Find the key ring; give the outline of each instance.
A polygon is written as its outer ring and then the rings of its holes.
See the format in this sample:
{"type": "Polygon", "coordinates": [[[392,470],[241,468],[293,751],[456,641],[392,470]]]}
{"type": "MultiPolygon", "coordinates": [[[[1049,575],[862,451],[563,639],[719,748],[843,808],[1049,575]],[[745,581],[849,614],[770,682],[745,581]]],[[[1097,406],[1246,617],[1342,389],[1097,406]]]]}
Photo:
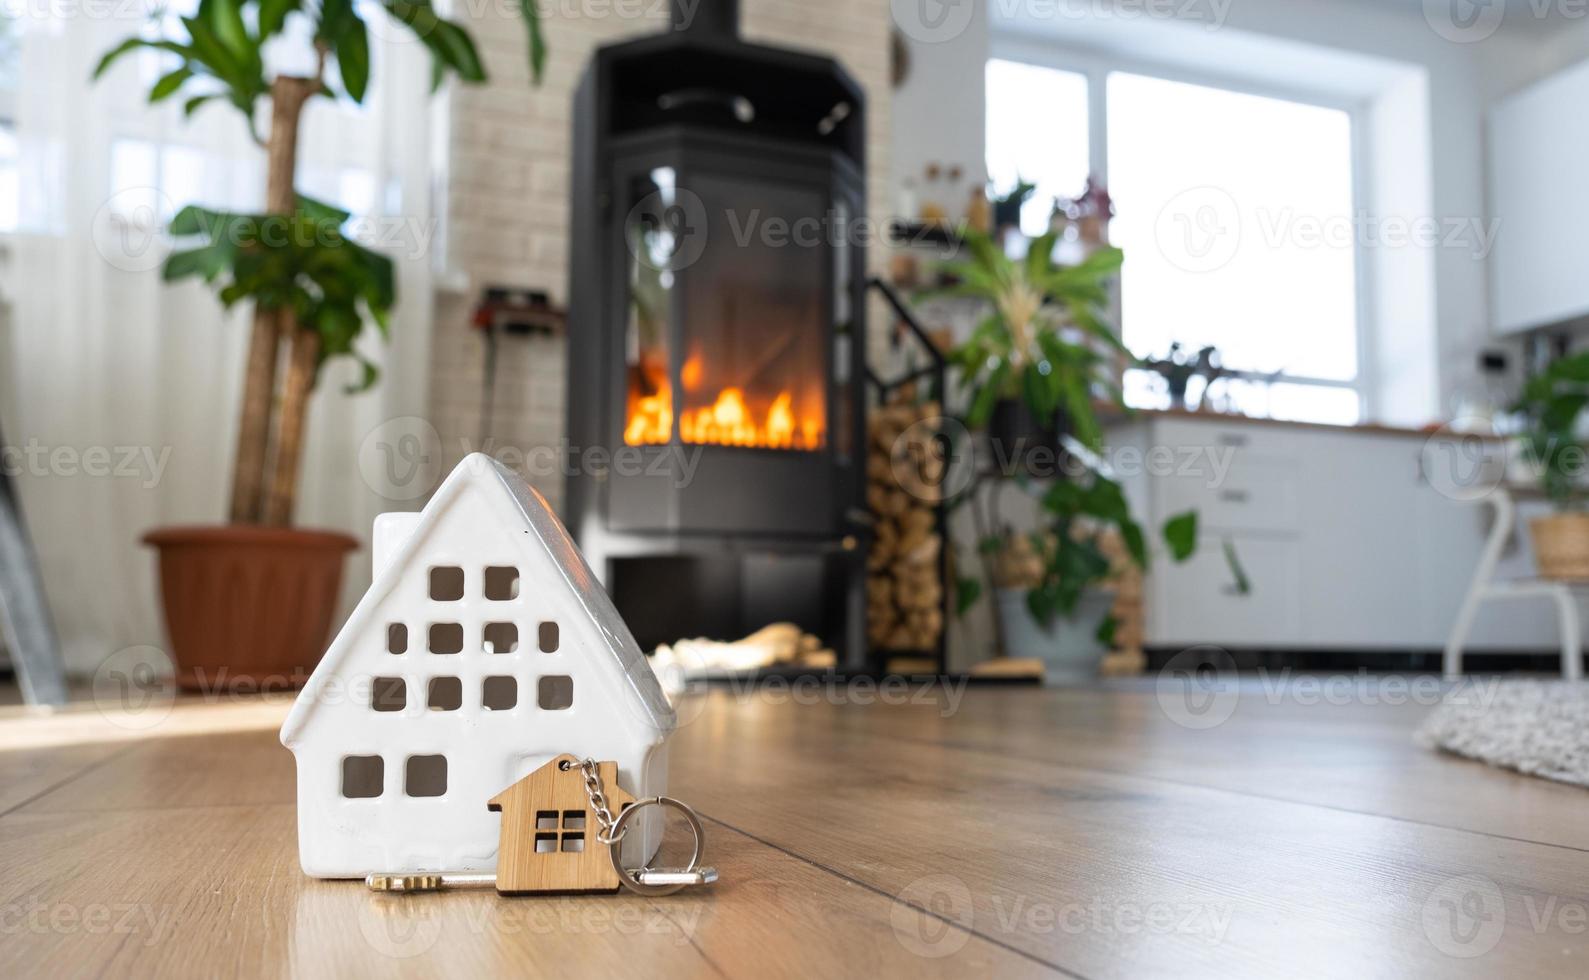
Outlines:
{"type": "MultiPolygon", "coordinates": [[[[686,873],[695,872],[699,867],[704,850],[704,829],[698,817],[691,807],[679,800],[667,797],[651,797],[637,801],[622,810],[612,827],[610,837],[620,837],[624,834],[627,821],[642,808],[649,806],[666,806],[675,808],[684,815],[690,826],[694,839],[694,845],[686,873]]],[[[613,867],[626,887],[638,894],[649,896],[660,896],[672,894],[687,886],[682,883],[659,885],[642,884],[635,875],[649,869],[643,868],[633,871],[623,868],[620,862],[620,846],[615,842],[609,849],[609,856],[613,867]]]]}

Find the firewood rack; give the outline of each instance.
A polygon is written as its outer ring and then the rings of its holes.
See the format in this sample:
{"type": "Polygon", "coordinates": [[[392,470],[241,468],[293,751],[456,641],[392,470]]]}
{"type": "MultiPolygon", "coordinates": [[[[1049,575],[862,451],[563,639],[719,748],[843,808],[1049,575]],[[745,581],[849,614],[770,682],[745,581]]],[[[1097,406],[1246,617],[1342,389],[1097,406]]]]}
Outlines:
{"type": "MultiPolygon", "coordinates": [[[[906,329],[904,333],[891,329],[891,346],[896,346],[908,338],[926,355],[926,365],[906,370],[892,379],[881,378],[867,362],[865,379],[881,405],[896,392],[913,383],[926,382],[929,398],[935,398],[944,406],[947,393],[947,360],[926,332],[919,320],[891,284],[873,275],[867,282],[867,287],[881,295],[906,329]]],[[[940,541],[936,563],[940,592],[941,627],[935,644],[928,650],[887,650],[888,654],[899,657],[916,657],[932,660],[937,675],[947,674],[947,643],[952,603],[952,590],[949,578],[949,550],[948,505],[944,494],[940,493],[934,507],[934,527],[940,541]]],[[[952,447],[946,444],[950,436],[940,433],[938,437],[946,460],[951,458],[952,447]]]]}

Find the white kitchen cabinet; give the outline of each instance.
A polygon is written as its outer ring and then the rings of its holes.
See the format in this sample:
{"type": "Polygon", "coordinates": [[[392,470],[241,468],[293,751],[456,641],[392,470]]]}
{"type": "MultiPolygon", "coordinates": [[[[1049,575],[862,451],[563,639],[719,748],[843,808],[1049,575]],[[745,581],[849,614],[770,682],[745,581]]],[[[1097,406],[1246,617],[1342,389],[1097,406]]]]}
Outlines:
{"type": "Polygon", "coordinates": [[[1492,316],[1497,332],[1510,333],[1562,322],[1589,315],[1589,277],[1583,274],[1584,258],[1589,245],[1589,188],[1581,178],[1589,169],[1589,117],[1583,110],[1589,103],[1589,61],[1545,79],[1495,104],[1488,121],[1489,216],[1496,235],[1490,259],[1492,316]]]}
{"type": "MultiPolygon", "coordinates": [[[[1239,648],[1434,652],[1441,648],[1478,559],[1486,530],[1484,508],[1450,499],[1428,482],[1421,462],[1429,440],[1416,433],[1145,413],[1111,428],[1110,440],[1134,505],[1152,528],[1191,508],[1200,514],[1200,546],[1193,558],[1179,566],[1158,555],[1145,581],[1146,643],[1155,647],[1182,647],[1207,643],[1239,648]],[[1251,585],[1251,593],[1239,595],[1223,551],[1229,540],[1251,585]]],[[[1474,631],[1473,650],[1559,650],[1553,610],[1544,603],[1487,604],[1474,631]]],[[[1533,564],[1524,540],[1506,562],[1508,574],[1527,576],[1533,564]]]]}
{"type": "Polygon", "coordinates": [[[1181,647],[1198,644],[1266,648],[1292,645],[1277,638],[1299,636],[1302,626],[1301,554],[1294,540],[1235,534],[1202,534],[1197,551],[1183,564],[1160,561],[1153,572],[1147,607],[1147,641],[1150,646],[1171,643],[1181,647]],[[1242,570],[1250,582],[1250,592],[1242,595],[1222,550],[1227,539],[1239,553],[1242,570]],[[1165,635],[1157,627],[1172,624],[1174,629],[1165,635]]]}

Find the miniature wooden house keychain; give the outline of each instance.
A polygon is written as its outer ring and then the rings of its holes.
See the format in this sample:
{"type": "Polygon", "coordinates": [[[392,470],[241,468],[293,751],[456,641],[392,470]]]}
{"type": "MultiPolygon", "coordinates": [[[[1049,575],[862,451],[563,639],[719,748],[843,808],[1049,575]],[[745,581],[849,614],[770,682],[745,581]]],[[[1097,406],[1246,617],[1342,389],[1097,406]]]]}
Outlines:
{"type": "Polygon", "coordinates": [[[280,733],[297,762],[299,859],[306,874],[324,878],[368,878],[372,886],[408,890],[494,882],[504,894],[614,890],[621,885],[655,894],[716,878],[699,864],[703,835],[690,808],[666,797],[667,738],[676,725],[674,713],[626,625],[546,501],[511,470],[481,453],[463,459],[421,513],[382,514],[374,523],[373,582],[299,695],[280,733]],[[645,868],[661,843],[663,806],[684,811],[696,836],[695,856],[686,870],[658,873],[645,868]]]}

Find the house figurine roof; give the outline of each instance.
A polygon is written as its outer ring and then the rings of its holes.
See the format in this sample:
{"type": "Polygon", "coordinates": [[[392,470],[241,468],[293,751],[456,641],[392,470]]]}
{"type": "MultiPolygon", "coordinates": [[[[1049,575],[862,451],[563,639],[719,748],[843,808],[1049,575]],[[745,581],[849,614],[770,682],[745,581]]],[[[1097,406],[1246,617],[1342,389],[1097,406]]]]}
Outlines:
{"type": "Polygon", "coordinates": [[[336,682],[357,641],[369,631],[383,628],[374,618],[376,607],[398,586],[431,541],[443,516],[460,506],[488,508],[504,534],[513,535],[523,553],[549,556],[558,578],[554,581],[530,583],[535,589],[564,588],[575,598],[576,618],[587,618],[604,651],[591,651],[609,690],[631,703],[627,714],[660,737],[669,734],[676,725],[675,715],[633,637],[601,585],[545,499],[512,470],[485,454],[475,453],[465,458],[444,482],[420,514],[407,537],[387,559],[377,553],[374,580],[301,691],[281,730],[281,741],[290,748],[296,746],[312,716],[327,704],[327,686],[336,682]]]}

